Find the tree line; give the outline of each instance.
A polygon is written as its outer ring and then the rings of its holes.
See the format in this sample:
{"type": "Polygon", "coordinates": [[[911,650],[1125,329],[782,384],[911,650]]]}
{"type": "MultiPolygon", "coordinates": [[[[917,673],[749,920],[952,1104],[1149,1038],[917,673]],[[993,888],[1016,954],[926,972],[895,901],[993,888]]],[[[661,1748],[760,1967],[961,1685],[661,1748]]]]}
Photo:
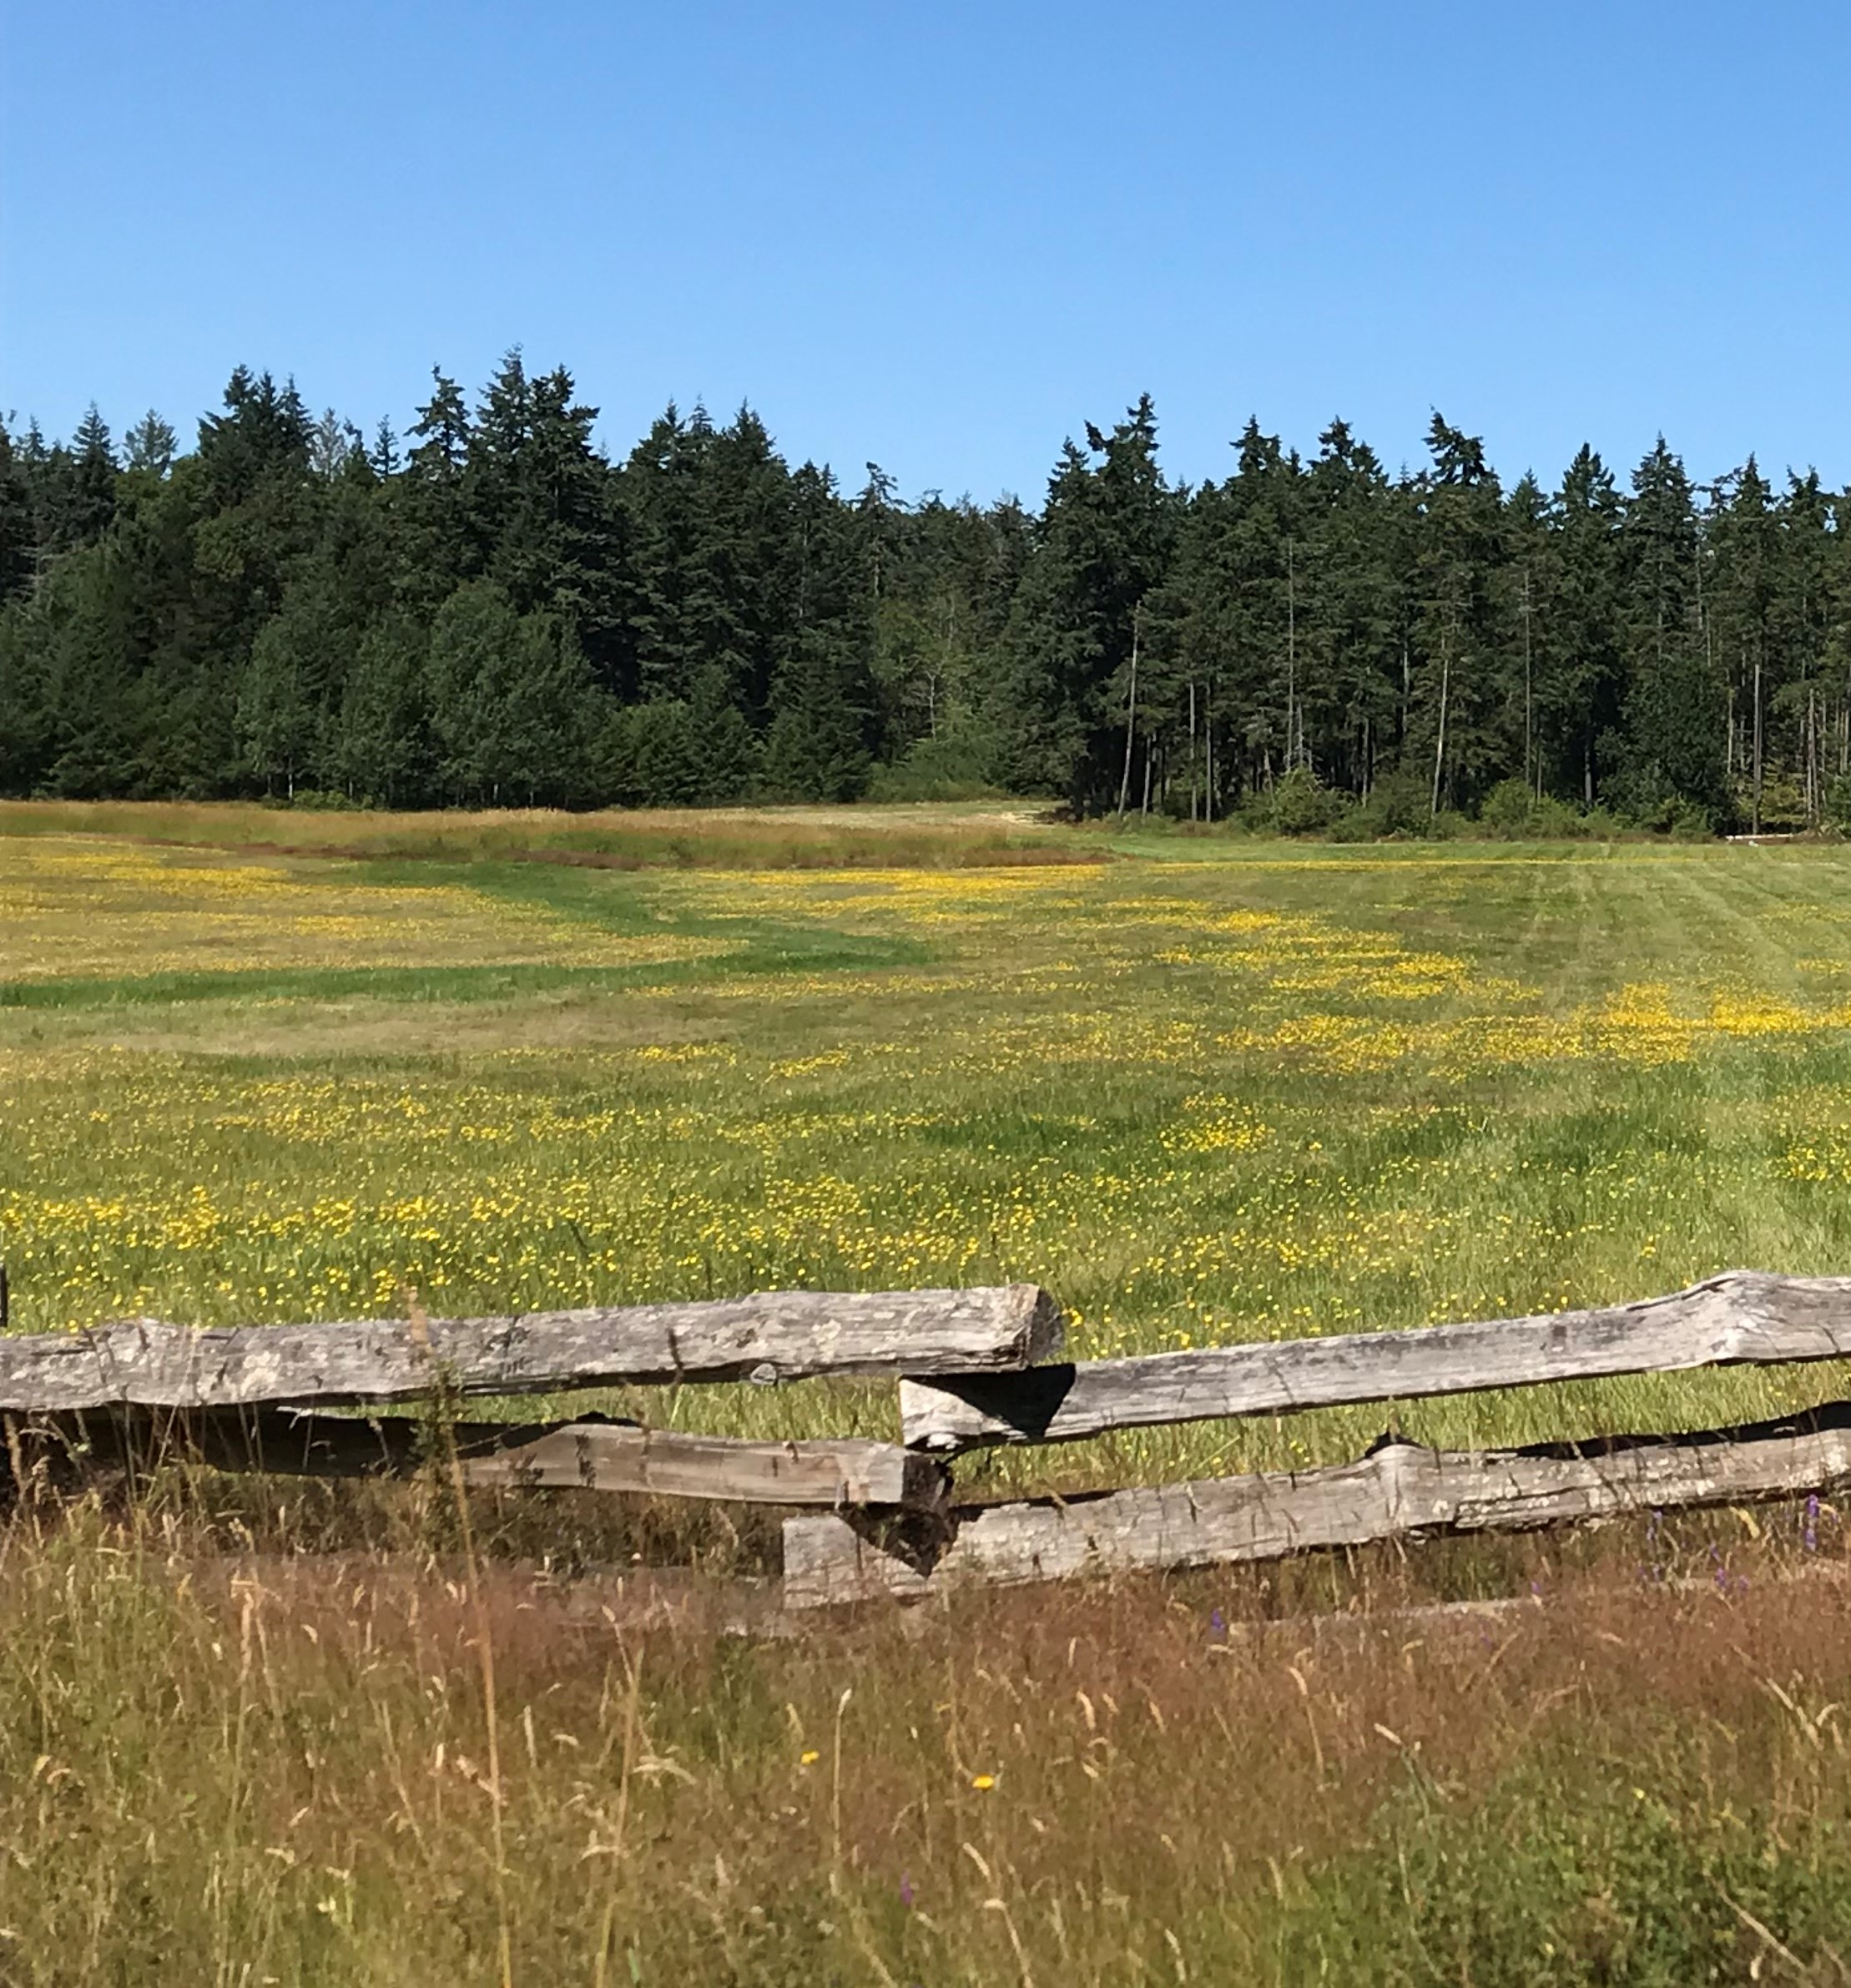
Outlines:
{"type": "Polygon", "coordinates": [[[852,491],[812,462],[792,467],[749,407],[724,424],[670,407],[620,462],[604,455],[568,371],[532,373],[513,351],[474,402],[441,371],[406,436],[312,414],[294,385],[240,368],[189,448],[153,412],[117,440],[93,407],[68,442],[0,423],[0,794],[83,797],[309,796],[377,805],[699,805],[742,799],[919,798],[996,788],[1057,797],[1077,811],[1256,817],[1306,829],[1346,817],[1407,830],[1481,808],[1500,820],[1598,810],[1649,827],[1807,825],[1851,812],[1851,495],[1791,472],[1778,487],[1755,462],[1700,486],[1661,438],[1624,482],[1584,447],[1553,489],[1528,474],[1506,487],[1476,438],[1434,415],[1424,464],[1394,472],[1339,420],[1306,457],[1249,422],[1226,477],[1190,486],[1165,476],[1150,399],[1062,449],[1040,506],[902,496],[876,465],[852,491]]]}

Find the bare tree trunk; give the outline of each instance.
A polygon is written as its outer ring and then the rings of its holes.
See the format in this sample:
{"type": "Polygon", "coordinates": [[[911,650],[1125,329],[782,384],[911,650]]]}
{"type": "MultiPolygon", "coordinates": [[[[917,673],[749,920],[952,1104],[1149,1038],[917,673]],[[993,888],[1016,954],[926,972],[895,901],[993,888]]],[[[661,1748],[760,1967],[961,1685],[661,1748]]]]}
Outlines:
{"type": "Polygon", "coordinates": [[[1289,773],[1298,762],[1295,742],[1297,733],[1295,670],[1295,562],[1294,542],[1289,537],[1287,542],[1289,626],[1288,633],[1288,698],[1286,753],[1286,770],[1289,773]]]}
{"type": "Polygon", "coordinates": [[[1117,812],[1121,824],[1127,812],[1132,760],[1137,672],[1139,658],[1141,608],[1134,609],[1133,627],[1133,643],[1130,663],[1124,761],[1117,812]]]}
{"type": "Polygon", "coordinates": [[[1208,686],[1204,685],[1204,735],[1206,764],[1205,785],[1205,819],[1211,825],[1214,819],[1215,785],[1211,695],[1208,686]]]}
{"type": "Polygon", "coordinates": [[[1531,579],[1530,571],[1526,565],[1524,574],[1522,613],[1524,632],[1524,689],[1525,781],[1531,791],[1540,796],[1540,769],[1533,765],[1533,687],[1531,579]]]}
{"type": "Polygon", "coordinates": [[[1442,644],[1442,674],[1430,809],[1430,816],[1436,818],[1440,803],[1445,749],[1450,689],[1450,639],[1442,644]]]}
{"type": "Polygon", "coordinates": [[[1752,830],[1758,835],[1761,830],[1763,774],[1763,749],[1762,655],[1758,643],[1753,668],[1753,706],[1752,830]]]}
{"type": "Polygon", "coordinates": [[[1196,689],[1192,677],[1188,687],[1189,780],[1190,809],[1190,820],[1193,825],[1198,820],[1197,725],[1196,716],[1196,689]]]}

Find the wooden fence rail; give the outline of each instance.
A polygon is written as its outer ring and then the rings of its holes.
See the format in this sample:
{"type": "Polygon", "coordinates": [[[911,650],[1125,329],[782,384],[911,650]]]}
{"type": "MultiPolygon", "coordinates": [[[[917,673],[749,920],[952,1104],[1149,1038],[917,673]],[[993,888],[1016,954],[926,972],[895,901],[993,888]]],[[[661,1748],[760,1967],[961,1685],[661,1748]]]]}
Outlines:
{"type": "Polygon", "coordinates": [[[621,1385],[873,1375],[898,1380],[901,1445],[864,1440],[751,1442],[594,1419],[547,1425],[457,1423],[445,1429],[467,1483],[741,1500],[812,1511],[784,1521],[785,1602],[793,1607],[936,1593],[962,1581],[1010,1582],[1250,1560],[1395,1537],[1533,1527],[1641,1510],[1743,1501],[1851,1485],[1851,1402],[1748,1428],[1497,1451],[1444,1454],[1395,1441],[1347,1466],[974,1507],[953,1503],[949,1460],[978,1446],[1073,1441],[1114,1430],[1632,1374],[1851,1357],[1851,1280],[1728,1272],[1672,1294],[1629,1305],[1412,1330],[1346,1335],[1061,1365],[1061,1307],[1034,1284],[890,1294],[765,1293],[737,1299],[463,1319],[189,1330],[149,1320],[126,1320],[78,1334],[0,1337],[0,1415],[13,1470],[49,1454],[131,1468],[176,1450],[220,1468],[348,1476],[404,1474],[430,1455],[431,1430],[414,1417],[318,1414],[334,1407],[567,1392],[621,1385]]]}
{"type": "Polygon", "coordinates": [[[1401,1442],[1384,1442],[1356,1463],[1290,1474],[1263,1474],[953,1511],[949,1534],[908,1543],[900,1529],[873,1519],[826,1516],[786,1520],[784,1530],[784,1604],[801,1608],[865,1601],[878,1596],[921,1598],[967,1582],[1009,1583],[1280,1558],[1299,1551],[1443,1534],[1528,1530],[1648,1509],[1737,1504],[1851,1484],[1851,1403],[1840,1402],[1788,1421],[1691,1435],[1481,1453],[1444,1453],[1401,1442]]]}
{"type": "Polygon", "coordinates": [[[1689,1370],[1712,1365],[1813,1361],[1851,1355],[1851,1279],[1801,1279],[1732,1271],[1670,1295],[1619,1307],[1424,1329],[1268,1342],[1040,1368],[1015,1375],[901,1381],[902,1438],[909,1446],[946,1456],[987,1445],[1069,1442],[1122,1429],[1482,1390],[1552,1381],[1689,1370]]]}
{"type": "Polygon", "coordinates": [[[290,1403],[371,1403],[428,1398],[436,1385],[460,1396],[508,1396],[628,1385],[744,1380],[766,1384],[818,1375],[992,1371],[1026,1366],[1060,1350],[1062,1321],[1058,1305],[1036,1285],[888,1294],[764,1293],[734,1300],[429,1320],[421,1333],[401,1319],[194,1330],[149,1319],[123,1320],[79,1333],[20,1335],[0,1340],[0,1412],[50,1414],[123,1405],[196,1410],[290,1403]]]}
{"type": "Polygon", "coordinates": [[[579,1489],[799,1506],[870,1506],[939,1513],[949,1501],[949,1472],[942,1463],[893,1444],[865,1439],[753,1441],[692,1435],[598,1417],[557,1425],[456,1423],[437,1432],[426,1421],[406,1415],[343,1416],[270,1410],[217,1410],[184,1413],[113,1410],[34,1417],[16,1423],[11,1437],[21,1457],[45,1458],[54,1466],[95,1462],[142,1472],[171,1461],[200,1462],[219,1470],[325,1477],[406,1476],[455,1451],[466,1483],[482,1486],[579,1489]]]}

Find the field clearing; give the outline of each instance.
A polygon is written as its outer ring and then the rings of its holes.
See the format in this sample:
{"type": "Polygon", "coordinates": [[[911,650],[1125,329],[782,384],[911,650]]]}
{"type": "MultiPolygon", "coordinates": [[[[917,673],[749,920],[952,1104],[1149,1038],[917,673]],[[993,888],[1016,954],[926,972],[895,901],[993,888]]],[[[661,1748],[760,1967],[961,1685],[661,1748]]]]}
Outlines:
{"type": "MultiPolygon", "coordinates": [[[[257,846],[235,810],[0,810],[0,1240],[19,1328],[56,1331],[134,1311],[199,1323],[396,1313],[407,1283],[446,1312],[709,1295],[751,1289],[1042,1281],[1069,1302],[1082,1355],[1406,1324],[1638,1298],[1734,1265],[1840,1274],[1851,1266],[1851,854],[1826,846],[1340,848],[1026,827],[1054,860],[885,862],[883,820],[820,827],[845,860],[813,868],[779,822],[750,863],[751,820],[722,824],[713,865],[529,860],[554,820],[416,827],[358,817],[380,854],[257,846]]],[[[711,1609],[650,1615],[610,1567],[690,1552],[734,1577],[775,1570],[772,1527],[553,1493],[472,1500],[481,1562],[432,1487],[273,1487],[189,1473],[130,1508],[14,1516],[0,1533],[0,1978],[10,1981],[958,1983],[1658,1983],[1851,1979],[1851,1774],[1836,1706],[1851,1694],[1842,1524],[1829,1507],[1638,1523],[1609,1534],[1311,1558],[1268,1570],[985,1599],[764,1640],[719,1634],[711,1609]],[[1495,1593],[1524,1597],[1515,1614],[1398,1617],[1393,1607],[1495,1593]],[[1334,1642],[1304,1619],[1320,1608],[1362,1618],[1334,1642]]],[[[972,1490],[1062,1489],[1349,1458],[1388,1424],[1446,1446],[1743,1420],[1846,1392],[1833,1366],[1655,1377],[1155,1432],[961,1463],[972,1490]]],[[[599,1399],[688,1430],[892,1435],[893,1390],[813,1384],[599,1399]]],[[[938,810],[932,838],[1015,833],[938,810]]]]}
{"type": "MultiPolygon", "coordinates": [[[[1132,837],[1110,864],[996,868],[612,871],[526,863],[355,861],[47,833],[0,839],[0,1092],[11,1134],[0,1157],[0,1224],[22,1326],[58,1330],[137,1311],[196,1323],[391,1313],[406,1283],[446,1311],[693,1297],[782,1285],[875,1288],[1029,1279],[1063,1296],[1085,1355],[1555,1309],[1641,1297],[1735,1264],[1833,1272],[1851,1241],[1851,855],[1821,847],[1347,850],[1132,837]]],[[[1398,1425],[1446,1446],[1751,1417],[1829,1395],[1840,1377],[1818,1370],[1675,1377],[1409,1405],[1398,1425]]],[[[1347,1456],[1383,1425],[1375,1409],[1157,1434],[969,1467],[1065,1488],[1108,1474],[1191,1475],[1347,1456]]],[[[890,1432],[890,1399],[814,1386],[766,1395],[688,1390],[667,1406],[679,1426],[771,1433],[890,1432]]]]}

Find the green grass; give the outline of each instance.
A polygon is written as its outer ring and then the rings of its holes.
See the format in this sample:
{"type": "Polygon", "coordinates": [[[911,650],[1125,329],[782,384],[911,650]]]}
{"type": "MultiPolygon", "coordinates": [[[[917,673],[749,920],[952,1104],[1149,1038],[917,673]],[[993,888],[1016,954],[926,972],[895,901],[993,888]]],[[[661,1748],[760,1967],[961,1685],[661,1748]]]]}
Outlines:
{"type": "MultiPolygon", "coordinates": [[[[706,868],[512,860],[596,824],[43,808],[0,812],[0,1235],[19,1327],[56,1330],[129,1311],[207,1323],[391,1312],[406,1283],[441,1310],[1031,1278],[1069,1304],[1082,1355],[1405,1324],[1646,1296],[1729,1266],[1851,1271],[1851,852],[1826,847],[1308,849],[1230,838],[1002,826],[980,810],[613,826],[661,850],[707,832],[706,868]],[[129,835],[147,857],[86,896],[83,865],[129,835]],[[263,956],[240,966],[224,919],[263,905],[263,956]],[[993,837],[1021,835],[1043,860],[995,865],[993,837]]],[[[822,1625],[791,1643],[719,1637],[708,1615],[649,1627],[607,1570],[688,1552],[723,1572],[774,1568],[775,1531],[736,1512],[688,1519],[558,1495],[481,1500],[507,1831],[499,1869],[521,1980],[1658,1982],[1845,1979],[1850,1787],[1831,1702],[1850,1694],[1838,1582],[1775,1577],[1839,1558],[1838,1531],[1803,1554],[1791,1516],[1588,1539],[1313,1561],[1228,1580],[999,1598],[913,1624],[822,1625]],[[1223,1649],[1208,1621],[1529,1587],[1548,1606],[1446,1640],[1390,1625],[1356,1655],[1309,1654],[1302,1628],[1223,1649]]],[[[42,1981],[497,1980],[499,1929],[469,1575],[438,1491],[267,1490],[201,1476],[129,1510],[19,1517],[0,1546],[3,1979],[42,1981]]],[[[1061,1489],[1350,1457],[1386,1424],[1451,1446],[1744,1420],[1844,1391],[1836,1367],[1667,1376],[1160,1432],[966,1464],[969,1490],[1061,1489]]],[[[642,1395],[612,1403],[679,1426],[796,1434],[892,1430],[890,1390],[814,1385],[642,1395]]]]}
{"type": "MultiPolygon", "coordinates": [[[[543,913],[568,933],[717,944],[718,956],[623,964],[325,965],[32,977],[29,957],[0,995],[0,1230],[22,1324],[58,1328],[130,1310],[204,1322],[390,1310],[407,1281],[447,1310],[702,1295],[783,1284],[876,1287],[1026,1278],[1046,1283],[1073,1308],[1082,1354],[1402,1324],[1640,1297],[1733,1264],[1832,1272],[1851,1261],[1851,855],[1825,849],[1334,850],[1148,837],[1107,867],[729,875],[436,863],[367,865],[378,892],[461,879],[491,916],[543,913]]],[[[1448,1445],[1754,1417],[1836,1390],[1835,1370],[1677,1376],[1167,1433],[969,1466],[973,1485],[1077,1484],[1346,1457],[1390,1422],[1448,1445]]],[[[885,1395],[811,1389],[768,1397],[719,1390],[639,1405],[687,1425],[793,1433],[891,1425],[885,1395]]],[[[351,861],[293,860],[298,903],[351,889],[351,861]]]]}

